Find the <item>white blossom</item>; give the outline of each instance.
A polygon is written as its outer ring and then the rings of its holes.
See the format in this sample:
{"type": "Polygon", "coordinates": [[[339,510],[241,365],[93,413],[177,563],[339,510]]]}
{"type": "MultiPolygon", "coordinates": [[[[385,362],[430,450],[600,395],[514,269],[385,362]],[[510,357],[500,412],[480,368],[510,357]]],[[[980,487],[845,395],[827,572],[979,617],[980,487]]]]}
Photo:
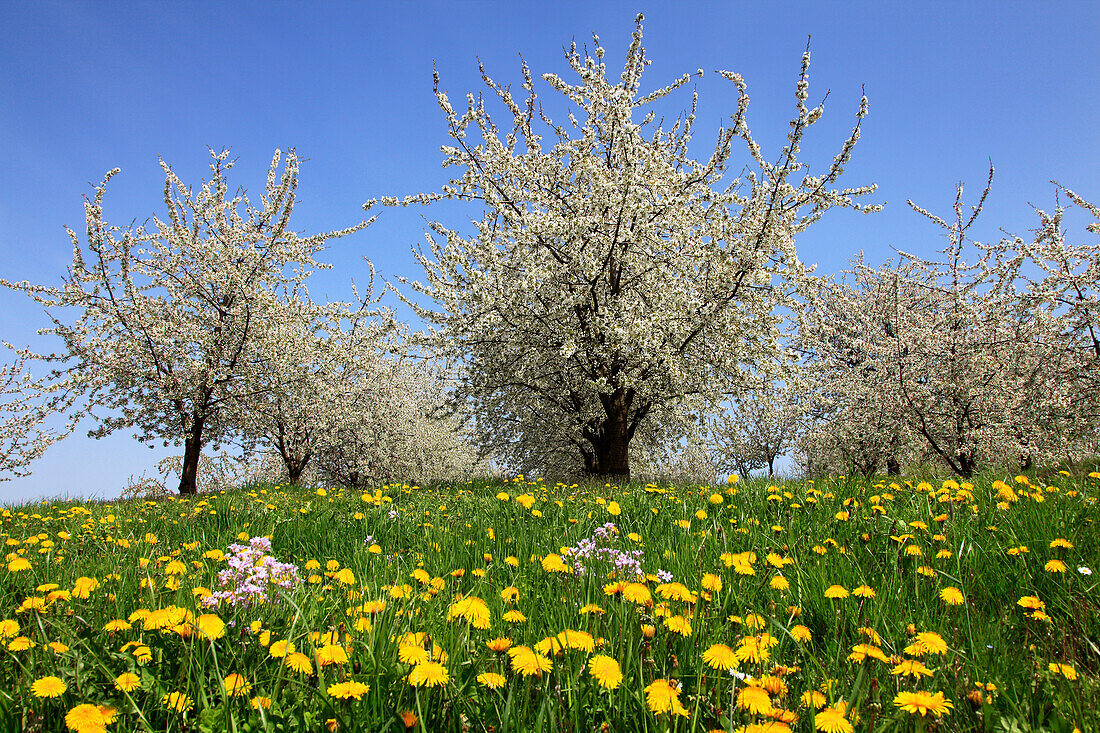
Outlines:
{"type": "Polygon", "coordinates": [[[503,105],[510,124],[499,128],[483,97],[466,96],[465,111],[457,112],[436,78],[436,94],[453,142],[443,148],[444,165],[462,171],[436,196],[480,202],[485,211],[470,236],[435,222],[417,258],[425,273],[424,281],[400,281],[436,303],[434,309],[409,302],[432,327],[423,344],[459,367],[453,400],[472,409],[479,441],[515,469],[574,466],[594,475],[629,474],[630,441],[647,432],[654,445],[676,441],[692,418],[780,369],[781,355],[778,306],[787,304],[806,274],[793,246],[796,236],[834,206],[873,212],[877,207],[856,202],[875,187],[835,188],[858,137],[867,102],[861,102],[855,126],[828,169],[814,176],[797,157],[805,131],[820,118],[820,107],[807,107],[809,54],[804,54],[788,142],[776,158],[766,158],[747,128],[747,89],[738,74],[718,72],[734,84],[738,102],[729,125],[720,129],[709,157],[700,163],[687,152],[695,126],[695,101],[669,128],[645,108],[691,81],[689,73],[650,93],[641,92],[641,74],[647,65],[639,16],[621,76],[609,77],[600,46],[593,56],[571,45],[565,57],[578,82],[570,83],[553,73],[541,78],[571,106],[567,124],[554,123],[538,104],[532,72],[522,64],[524,99],[481,72],[491,96],[503,105]],[[726,178],[736,138],[746,143],[749,163],[739,178],[726,178]]]}
{"type": "MultiPolygon", "coordinates": [[[[52,444],[72,431],[73,420],[58,430],[46,427],[47,419],[68,407],[68,395],[44,378],[35,379],[27,370],[27,354],[18,352],[13,362],[0,365],[0,481],[30,475],[29,464],[41,457],[52,444]]],[[[8,348],[15,351],[13,347],[5,343],[8,348]]]]}
{"type": "Polygon", "coordinates": [[[110,171],[85,204],[85,238],[69,230],[73,248],[73,262],[61,286],[3,283],[24,292],[45,307],[53,325],[39,332],[61,338],[63,351],[42,357],[59,365],[52,377],[71,386],[99,422],[92,434],[98,437],[123,428],[135,428],[138,440],[185,445],[179,492],[194,493],[198,460],[205,445],[219,445],[239,437],[241,426],[233,420],[233,405],[254,391],[257,367],[271,355],[256,348],[262,325],[273,317],[278,300],[295,291],[319,265],[313,258],[328,239],[343,236],[368,225],[368,221],[340,231],[303,237],[288,228],[298,181],[298,155],[274,153],[260,205],[255,208],[240,190],[230,195],[227,174],[233,166],[227,151],[211,152],[210,177],[197,191],[186,186],[163,160],[165,217],[153,217],[153,224],[118,228],[107,223],[102,210],[108,182],[119,170],[110,171]]]}

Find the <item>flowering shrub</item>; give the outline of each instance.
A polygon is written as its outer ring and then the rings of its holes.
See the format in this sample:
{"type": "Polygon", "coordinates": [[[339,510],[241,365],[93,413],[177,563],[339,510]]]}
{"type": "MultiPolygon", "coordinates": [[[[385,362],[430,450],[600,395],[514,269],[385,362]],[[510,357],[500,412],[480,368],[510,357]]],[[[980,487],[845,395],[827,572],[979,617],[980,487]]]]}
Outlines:
{"type": "Polygon", "coordinates": [[[640,549],[625,551],[614,546],[619,531],[614,523],[608,522],[594,530],[592,536],[580,540],[574,547],[568,548],[567,555],[574,560],[574,570],[577,575],[583,575],[593,572],[590,562],[604,562],[613,567],[616,577],[631,579],[644,577],[642,566],[645,552],[640,549]]]}
{"type": "Polygon", "coordinates": [[[234,544],[229,545],[229,552],[226,556],[228,568],[218,573],[218,584],[221,589],[204,599],[203,604],[207,606],[215,606],[224,601],[230,605],[246,607],[255,603],[263,603],[269,601],[269,593],[277,588],[289,590],[301,583],[296,565],[279,561],[270,554],[271,542],[265,537],[252,537],[248,545],[234,544]]]}

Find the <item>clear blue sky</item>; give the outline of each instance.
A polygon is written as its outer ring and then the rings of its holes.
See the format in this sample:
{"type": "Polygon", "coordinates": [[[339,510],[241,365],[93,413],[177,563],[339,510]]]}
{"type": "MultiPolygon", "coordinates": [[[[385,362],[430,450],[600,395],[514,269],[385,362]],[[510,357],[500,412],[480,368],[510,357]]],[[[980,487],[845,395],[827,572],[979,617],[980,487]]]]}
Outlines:
{"type": "MultiPolygon", "coordinates": [[[[361,219],[361,202],[373,196],[435,190],[446,180],[438,147],[448,140],[430,86],[433,61],[453,99],[480,88],[476,56],[497,80],[519,83],[518,52],[536,72],[567,72],[562,46],[599,34],[612,68],[625,52],[636,11],[645,12],[649,89],[697,67],[709,72],[697,84],[701,99],[695,142],[698,157],[706,157],[717,126],[733,112],[735,98],[729,85],[709,71],[728,68],[745,76],[752,100],[748,119],[759,141],[774,154],[786,133],[801,50],[812,33],[811,100],[831,89],[824,120],[803,148],[811,161],[828,161],[851,125],[863,84],[872,108],[847,176],[849,183],[877,182],[888,209],[871,217],[835,211],[799,242],[802,257],[833,273],[861,248],[874,261],[890,256],[890,247],[931,254],[939,245],[935,230],[904,205],[907,197],[938,211],[947,210],[959,179],[979,193],[990,157],[999,171],[979,237],[995,240],[1001,228],[1024,234],[1034,223],[1027,204],[1053,205],[1052,178],[1095,200],[1100,199],[1097,72],[1100,67],[1100,5],[1093,3],[942,2],[900,3],[677,2],[445,3],[64,3],[0,2],[0,276],[56,283],[72,256],[62,225],[82,226],[81,195],[111,167],[121,167],[104,204],[109,221],[124,224],[159,211],[162,182],[158,154],[195,184],[205,171],[206,146],[231,146],[239,160],[236,182],[257,193],[273,148],[294,146],[305,158],[294,225],[300,232],[343,227],[361,219]]],[[[123,433],[97,442],[78,434],[51,449],[30,478],[0,483],[0,502],[56,495],[115,495],[128,476],[147,470],[166,450],[149,451],[123,433]]],[[[311,287],[316,296],[348,297],[350,278],[363,279],[365,255],[384,276],[419,275],[408,249],[423,236],[423,216],[442,216],[460,224],[460,209],[386,210],[374,227],[335,243],[324,257],[337,266],[311,287]]],[[[4,290],[0,294],[0,337],[18,345],[32,344],[45,319],[35,306],[4,290]]],[[[670,111],[690,103],[690,91],[670,99],[670,111]]]]}

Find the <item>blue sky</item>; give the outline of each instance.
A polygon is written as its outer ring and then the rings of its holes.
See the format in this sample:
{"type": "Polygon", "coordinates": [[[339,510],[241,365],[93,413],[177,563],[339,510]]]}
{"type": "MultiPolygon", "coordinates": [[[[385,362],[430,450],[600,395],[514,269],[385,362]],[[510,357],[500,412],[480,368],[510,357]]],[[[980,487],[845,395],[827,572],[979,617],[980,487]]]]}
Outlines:
{"type": "MultiPolygon", "coordinates": [[[[105,213],[114,224],[143,220],[159,210],[162,183],[158,154],[196,185],[206,169],[206,147],[231,146],[239,159],[235,182],[257,193],[274,147],[294,147],[305,157],[294,226],[304,232],[344,227],[362,219],[361,203],[372,196],[435,190],[447,180],[438,147],[448,141],[431,89],[433,62],[453,99],[481,88],[475,61],[479,56],[495,79],[519,86],[518,52],[536,73],[568,71],[561,50],[574,37],[581,44],[598,32],[612,68],[623,56],[637,11],[646,14],[647,89],[702,67],[695,155],[706,158],[717,128],[735,109],[731,86],[710,72],[726,68],[743,74],[752,99],[748,120],[758,140],[773,156],[784,139],[802,49],[812,34],[811,101],[830,91],[824,119],[804,145],[805,158],[820,165],[835,153],[852,122],[864,86],[872,109],[846,177],[851,185],[875,181],[887,210],[872,217],[835,211],[798,242],[802,258],[834,273],[859,249],[876,261],[890,256],[892,247],[931,255],[940,245],[936,230],[905,205],[907,197],[935,211],[946,211],[960,179],[976,197],[991,158],[998,173],[978,237],[996,240],[1003,230],[1024,234],[1034,223],[1028,204],[1051,207],[1053,178],[1093,200],[1100,199],[1095,73],[1100,67],[1100,5],[1093,3],[891,3],[685,2],[433,3],[99,3],[9,2],[0,4],[0,171],[0,277],[56,283],[72,257],[62,226],[82,227],[81,195],[111,167],[121,167],[108,192],[105,213]]],[[[115,495],[128,476],[141,474],[170,451],[145,449],[124,433],[95,442],[78,433],[50,450],[29,478],[0,483],[0,502],[59,495],[115,495]]],[[[348,298],[351,279],[363,280],[367,256],[385,277],[419,275],[409,247],[421,239],[426,215],[457,224],[478,212],[450,206],[431,210],[385,210],[375,226],[333,244],[322,258],[336,265],[310,287],[316,297],[348,298]]],[[[0,338],[18,345],[33,344],[44,315],[19,295],[0,290],[0,338]]],[[[670,116],[690,102],[690,90],[668,99],[670,116]]]]}

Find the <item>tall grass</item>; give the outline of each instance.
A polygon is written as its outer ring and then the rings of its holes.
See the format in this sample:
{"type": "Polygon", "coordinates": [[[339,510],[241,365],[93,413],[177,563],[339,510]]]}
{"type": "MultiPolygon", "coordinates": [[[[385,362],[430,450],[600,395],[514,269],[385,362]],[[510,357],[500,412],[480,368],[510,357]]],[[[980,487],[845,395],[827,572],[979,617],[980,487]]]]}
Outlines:
{"type": "Polygon", "coordinates": [[[0,730],[82,729],[78,705],[95,705],[108,730],[294,731],[299,730],[549,731],[828,730],[1100,730],[1100,593],[1100,543],[1096,529],[1100,475],[1003,483],[988,477],[968,483],[838,478],[806,483],[754,481],[722,486],[577,486],[518,480],[424,487],[393,485],[368,493],[269,486],[188,499],[107,504],[41,503],[3,511],[0,532],[8,553],[1,575],[0,730]],[[303,581],[292,590],[269,589],[267,603],[205,607],[201,598],[217,589],[230,544],[269,536],[272,556],[297,565],[303,581]],[[638,581],[614,566],[612,555],[640,551],[650,603],[627,600],[616,581],[638,581]],[[553,667],[536,675],[519,672],[509,653],[486,645],[502,638],[542,654],[553,667]],[[920,715],[903,708],[906,692],[941,693],[952,707],[920,715]],[[432,686],[409,683],[417,660],[440,662],[447,681],[432,686]],[[623,680],[608,689],[592,674],[594,654],[617,660],[623,680]],[[455,601],[472,596],[484,600],[489,628],[456,614],[455,601]],[[275,651],[287,640],[310,662],[308,671],[295,671],[275,651]],[[735,664],[712,666],[702,656],[717,643],[741,654],[735,664]],[[66,688],[55,697],[36,697],[35,682],[55,676],[66,688]],[[906,660],[919,660],[931,674],[916,678],[893,673],[906,660]],[[569,554],[587,538],[607,549],[594,559],[569,554]],[[350,679],[370,686],[357,699],[336,684],[350,679]],[[124,672],[137,675],[137,686],[124,692],[115,683],[124,672]],[[658,696],[658,680],[668,680],[678,705],[658,696]],[[753,705],[749,687],[763,687],[767,703],[753,705]],[[502,688],[485,685],[485,672],[503,676],[502,688]],[[932,631],[946,648],[921,647],[932,631]],[[124,620],[131,628],[105,631],[111,620],[124,620]],[[207,613],[226,623],[224,636],[217,632],[207,613]],[[518,610],[527,620],[509,623],[504,614],[518,610]],[[325,664],[337,646],[348,658],[325,664]]]}

